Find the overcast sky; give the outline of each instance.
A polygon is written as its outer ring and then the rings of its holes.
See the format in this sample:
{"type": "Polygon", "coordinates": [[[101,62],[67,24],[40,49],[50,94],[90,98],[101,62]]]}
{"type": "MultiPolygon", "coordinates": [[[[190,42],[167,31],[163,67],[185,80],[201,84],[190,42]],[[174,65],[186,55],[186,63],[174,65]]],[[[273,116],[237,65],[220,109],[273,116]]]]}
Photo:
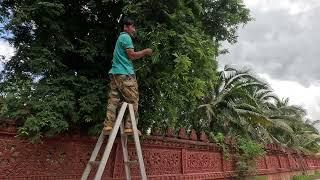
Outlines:
{"type": "Polygon", "coordinates": [[[240,30],[238,43],[234,45],[226,45],[230,53],[220,57],[220,65],[230,64],[248,67],[271,84],[271,86],[280,97],[289,97],[292,104],[302,105],[308,112],[308,116],[314,120],[320,119],[320,63],[319,59],[320,55],[320,0],[243,0],[251,11],[251,15],[255,20],[249,23],[240,30]]]}

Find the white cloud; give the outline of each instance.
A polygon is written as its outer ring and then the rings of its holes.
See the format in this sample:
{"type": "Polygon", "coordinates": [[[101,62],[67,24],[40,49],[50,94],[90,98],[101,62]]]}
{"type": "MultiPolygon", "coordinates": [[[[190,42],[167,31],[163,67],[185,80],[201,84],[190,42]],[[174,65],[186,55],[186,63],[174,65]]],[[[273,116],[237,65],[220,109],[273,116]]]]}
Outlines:
{"type": "Polygon", "coordinates": [[[318,0],[244,0],[245,4],[251,9],[254,9],[265,12],[270,11],[274,11],[283,10],[288,12],[288,13],[293,15],[302,13],[307,12],[315,8],[320,7],[320,1],[318,0]]]}
{"type": "Polygon", "coordinates": [[[1,56],[5,56],[5,60],[7,60],[11,58],[14,54],[14,48],[6,41],[0,39],[0,54],[1,56]]]}
{"type": "MultiPolygon", "coordinates": [[[[255,20],[250,22],[243,28],[239,29],[238,34],[239,34],[238,43],[234,45],[226,45],[231,53],[220,57],[220,63],[225,64],[230,64],[245,65],[253,69],[258,73],[266,73],[274,79],[297,81],[301,84],[308,86],[311,84],[320,83],[320,75],[319,71],[320,63],[319,59],[320,53],[318,46],[320,42],[320,38],[319,34],[320,28],[319,18],[320,14],[320,0],[312,4],[313,0],[304,1],[300,0],[284,0],[284,2],[289,2],[298,4],[302,2],[311,7],[309,10],[301,14],[290,15],[288,9],[282,9],[277,6],[281,1],[269,0],[247,0],[251,13],[255,20]],[[262,8],[269,8],[268,11],[263,11],[262,8]]],[[[285,7],[285,5],[278,6],[285,7]]]]}
{"type": "Polygon", "coordinates": [[[0,56],[4,56],[5,58],[4,60],[0,59],[0,70],[4,69],[3,68],[3,66],[2,68],[4,62],[8,61],[14,54],[15,50],[14,49],[9,43],[5,41],[0,39],[0,56]]]}

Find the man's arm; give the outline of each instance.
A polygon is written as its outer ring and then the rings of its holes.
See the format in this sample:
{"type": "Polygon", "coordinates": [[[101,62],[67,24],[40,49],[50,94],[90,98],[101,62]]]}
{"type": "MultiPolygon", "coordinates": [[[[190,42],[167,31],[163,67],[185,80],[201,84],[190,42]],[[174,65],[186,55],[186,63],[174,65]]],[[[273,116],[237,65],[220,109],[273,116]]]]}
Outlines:
{"type": "Polygon", "coordinates": [[[153,50],[149,48],[139,51],[135,52],[134,49],[130,48],[131,49],[126,49],[127,54],[129,58],[129,59],[134,60],[142,58],[148,55],[151,56],[153,51],[151,51],[153,50]]]}

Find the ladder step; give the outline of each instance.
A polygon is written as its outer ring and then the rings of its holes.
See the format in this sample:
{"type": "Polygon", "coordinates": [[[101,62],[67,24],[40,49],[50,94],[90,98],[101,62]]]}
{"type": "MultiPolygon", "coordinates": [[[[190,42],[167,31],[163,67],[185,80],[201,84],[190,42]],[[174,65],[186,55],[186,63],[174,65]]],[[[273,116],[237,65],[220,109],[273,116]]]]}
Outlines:
{"type": "Polygon", "coordinates": [[[100,163],[100,161],[90,161],[88,162],[92,165],[99,165],[100,163]]]}
{"type": "Polygon", "coordinates": [[[129,165],[136,163],[138,163],[138,161],[136,160],[132,161],[128,161],[123,163],[129,165]]]}

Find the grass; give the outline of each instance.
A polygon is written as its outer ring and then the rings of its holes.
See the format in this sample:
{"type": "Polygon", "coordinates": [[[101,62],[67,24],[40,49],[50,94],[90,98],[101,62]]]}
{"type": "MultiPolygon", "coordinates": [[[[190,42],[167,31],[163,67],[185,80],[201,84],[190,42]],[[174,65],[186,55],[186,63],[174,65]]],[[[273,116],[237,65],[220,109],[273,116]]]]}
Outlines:
{"type": "Polygon", "coordinates": [[[295,176],[294,175],[293,180],[315,180],[316,178],[320,178],[320,172],[316,171],[314,175],[303,175],[295,176]]]}
{"type": "Polygon", "coordinates": [[[267,180],[267,176],[257,176],[256,178],[255,176],[253,180],[267,180]]]}

